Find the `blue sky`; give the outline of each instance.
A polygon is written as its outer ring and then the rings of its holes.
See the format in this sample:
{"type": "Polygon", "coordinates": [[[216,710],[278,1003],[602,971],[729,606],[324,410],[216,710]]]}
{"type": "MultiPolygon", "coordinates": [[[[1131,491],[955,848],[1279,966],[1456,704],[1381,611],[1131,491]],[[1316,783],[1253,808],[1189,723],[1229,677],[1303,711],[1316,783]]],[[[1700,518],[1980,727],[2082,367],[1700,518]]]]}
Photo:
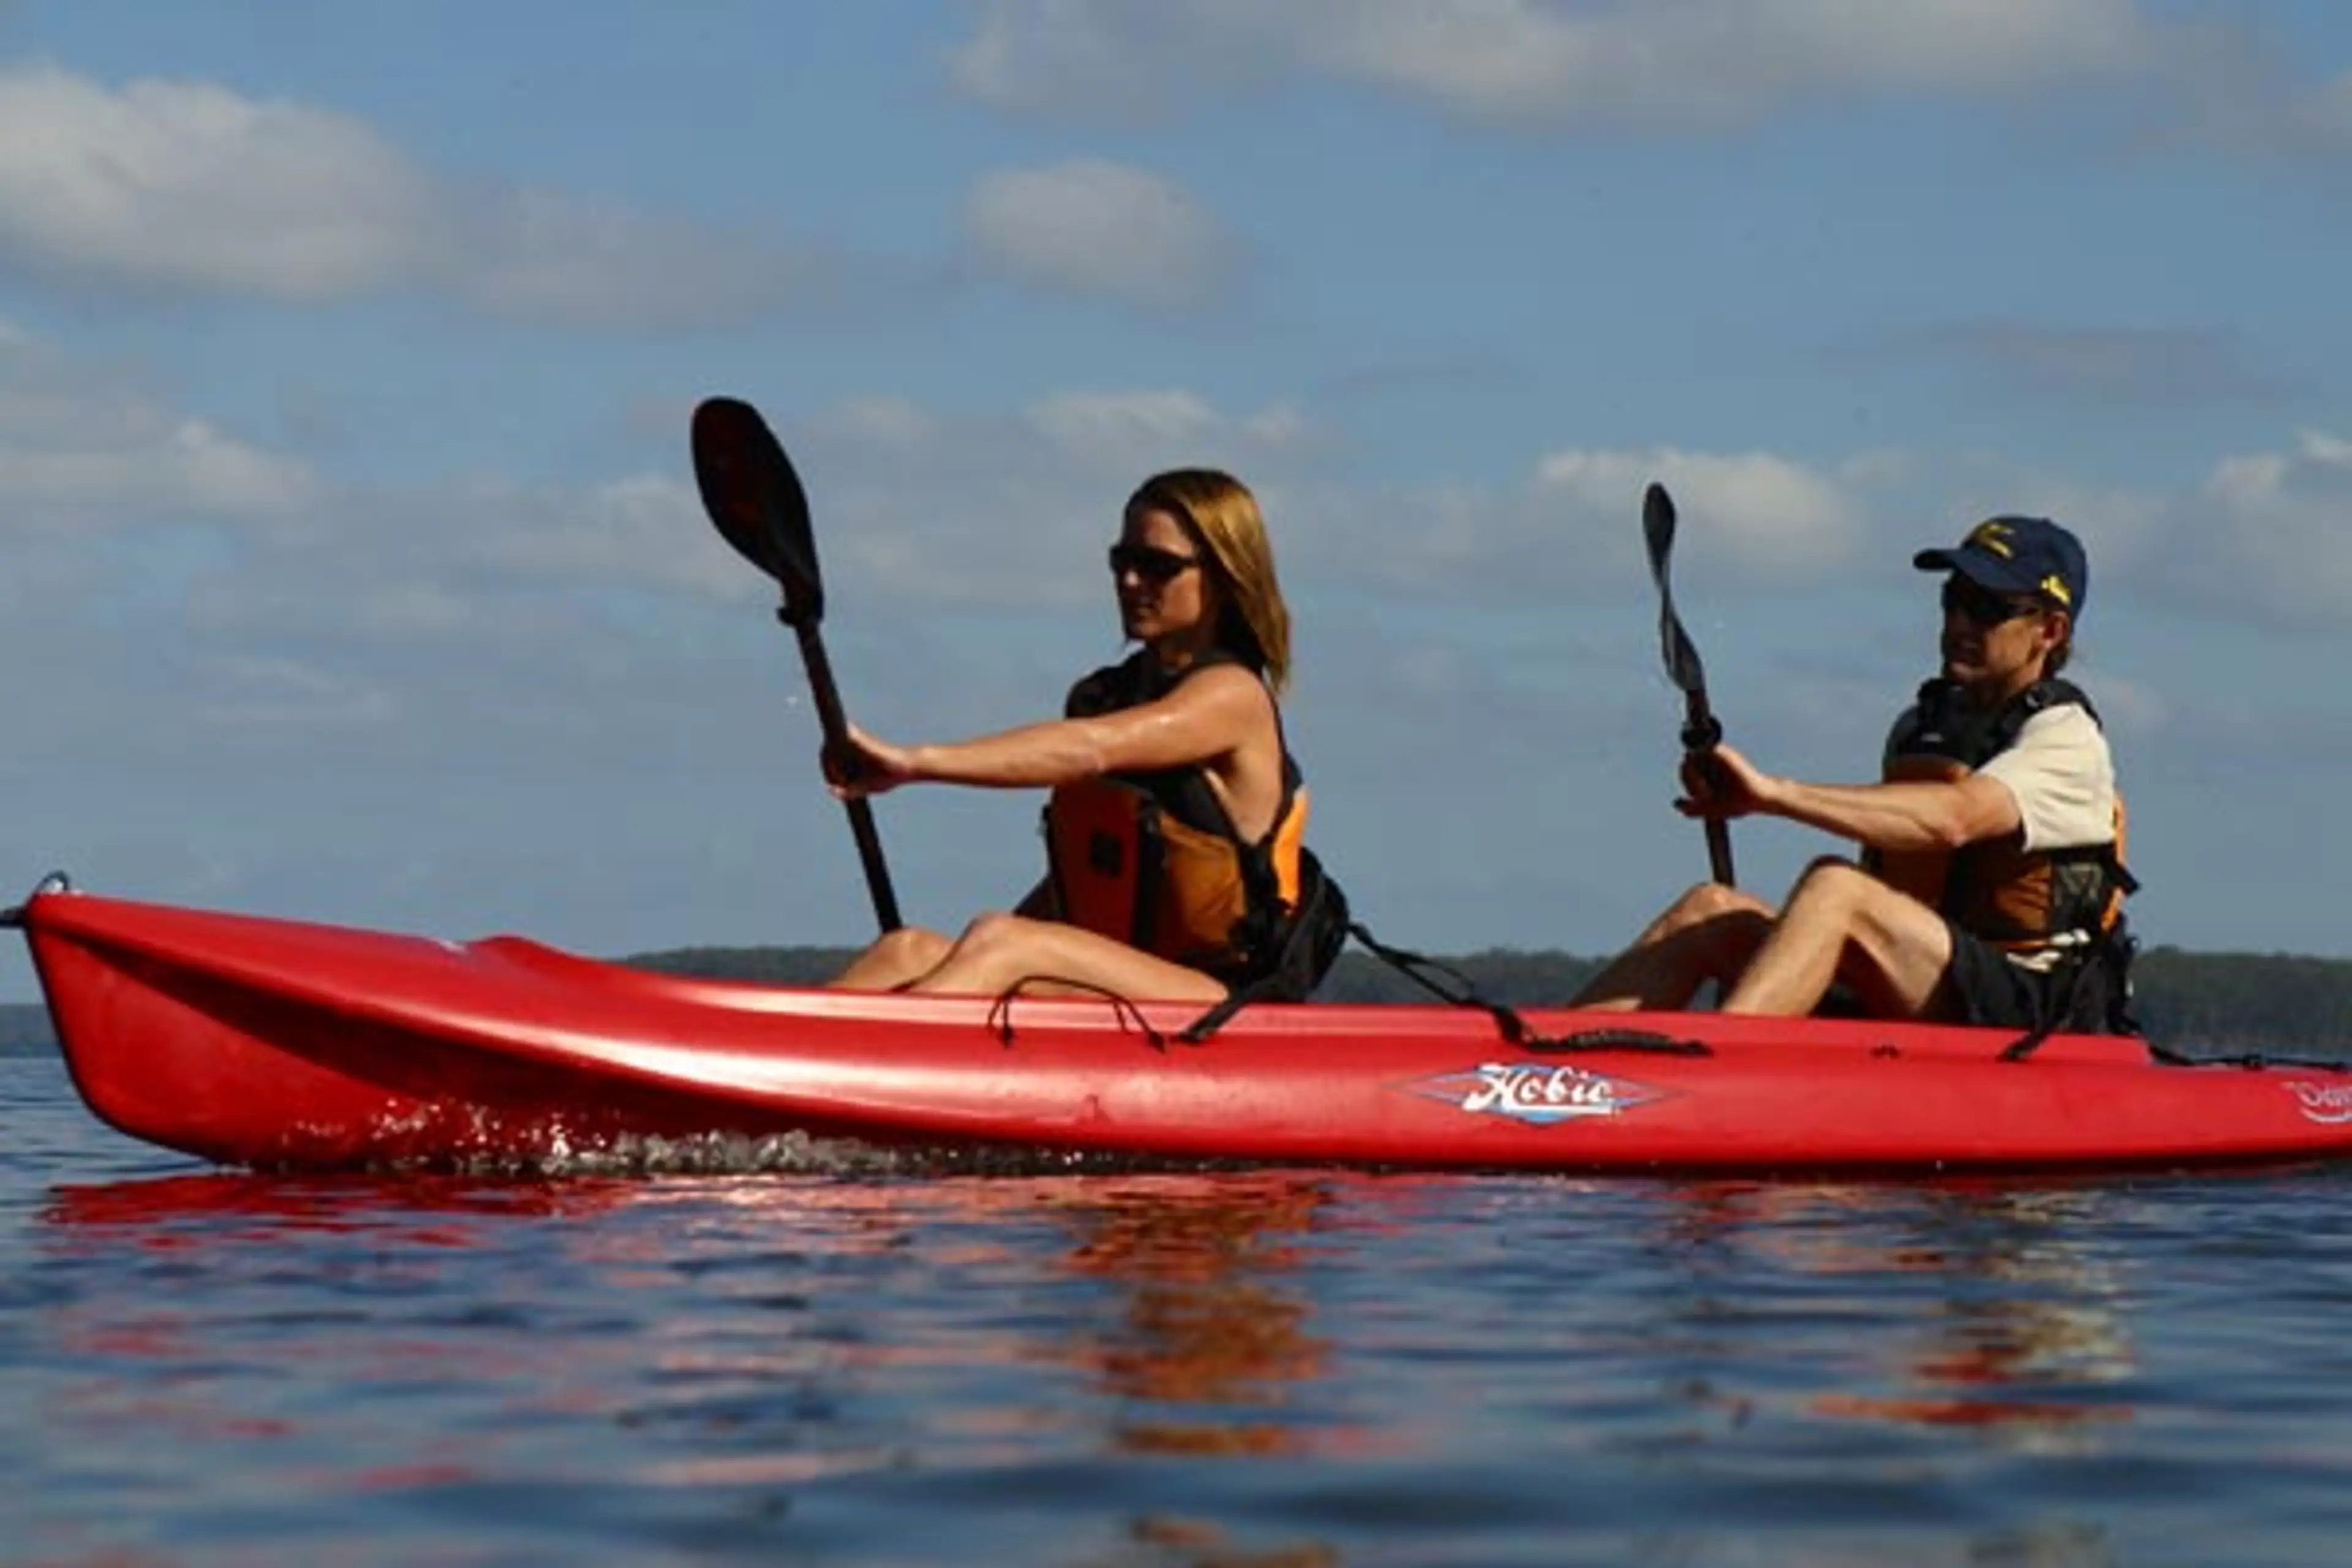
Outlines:
{"type": "MultiPolygon", "coordinates": [[[[2106,714],[2132,809],[2143,936],[2192,947],[2347,953],[2352,637],[2352,11],[2123,0],[977,0],[971,4],[408,4],[373,7],[0,0],[0,874],[26,887],[53,865],[114,893],[457,935],[512,929],[595,952],[700,942],[858,941],[869,919],[842,814],[819,788],[805,688],[758,580],[714,540],[693,496],[686,416],[710,393],[752,399],[799,458],[833,592],[826,634],[853,716],[893,739],[947,739],[1055,711],[1068,679],[1118,651],[1100,552],[1134,483],[1177,462],[1229,467],[1265,499],[1299,632],[1291,734],[1316,791],[1312,838],[1375,929],[1412,945],[1612,947],[1706,865],[1698,833],[1669,810],[1677,705],[1660,671],[1636,523],[1643,483],[1663,478],[1683,506],[1677,584],[1729,732],[1768,768],[1824,780],[1866,777],[1887,721],[1934,660],[1934,584],[1907,558],[1995,510],[2055,514],[2086,539],[2094,583],[2076,672],[2106,714]]],[[[917,789],[877,806],[908,914],[944,926],[1015,897],[1036,874],[1035,797],[917,789]]],[[[1737,828],[1744,879],[1776,892],[1826,840],[1773,823],[1737,828]]]]}

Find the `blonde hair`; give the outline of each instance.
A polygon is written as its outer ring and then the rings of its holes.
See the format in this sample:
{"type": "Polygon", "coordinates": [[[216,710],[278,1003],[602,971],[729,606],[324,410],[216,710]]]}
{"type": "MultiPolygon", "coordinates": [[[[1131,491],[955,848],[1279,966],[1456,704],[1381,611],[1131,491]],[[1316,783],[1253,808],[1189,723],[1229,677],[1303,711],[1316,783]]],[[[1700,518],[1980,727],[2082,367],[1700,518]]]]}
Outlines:
{"type": "Polygon", "coordinates": [[[1231,474],[1211,468],[1184,468],[1162,472],[1149,479],[1129,498],[1127,512],[1159,510],[1176,517],[1213,562],[1225,601],[1218,629],[1219,643],[1258,672],[1277,696],[1286,688],[1290,666],[1290,618],[1277,579],[1272,549],[1261,511],[1254,494],[1231,474]]]}

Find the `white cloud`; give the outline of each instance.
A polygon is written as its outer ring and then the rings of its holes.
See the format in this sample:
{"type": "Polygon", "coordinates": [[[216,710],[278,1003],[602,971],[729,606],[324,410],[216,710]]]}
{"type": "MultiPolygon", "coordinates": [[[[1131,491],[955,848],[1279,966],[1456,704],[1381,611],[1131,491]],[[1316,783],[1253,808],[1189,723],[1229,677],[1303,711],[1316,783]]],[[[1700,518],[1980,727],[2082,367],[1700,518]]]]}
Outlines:
{"type": "Polygon", "coordinates": [[[1044,167],[994,171],[976,180],[964,203],[963,222],[967,239],[983,262],[1010,275],[1047,287],[1148,306],[1167,307],[1196,301],[1213,289],[1232,264],[1233,245],[1213,217],[1183,189],[1149,172],[1099,159],[1080,159],[1044,167]]]}
{"type": "Polygon", "coordinates": [[[2306,430],[2299,434],[2300,455],[2307,461],[2332,469],[2352,469],[2352,442],[2320,432],[2306,430]]]}
{"type": "Polygon", "coordinates": [[[1195,447],[1223,424],[1217,413],[1195,395],[1180,389],[1123,392],[1069,392],[1038,401],[1024,413],[1027,423],[1048,440],[1079,457],[1129,464],[1151,452],[1171,462],[1183,448],[1195,447]]]}
{"type": "Polygon", "coordinates": [[[213,725],[254,726],[381,725],[396,720],[400,709],[392,693],[362,680],[294,659],[276,657],[224,656],[205,660],[196,672],[200,683],[210,690],[196,702],[195,717],[213,725]]]}
{"type": "Polygon", "coordinates": [[[642,474],[598,483],[583,490],[533,489],[494,485],[475,488],[464,510],[487,524],[468,531],[468,552],[473,558],[539,578],[574,579],[656,586],[722,600],[738,600],[771,592],[765,579],[725,546],[707,520],[692,483],[667,474],[642,474]]]}
{"type": "Polygon", "coordinates": [[[1735,569],[1754,585],[1801,590],[1831,582],[1841,571],[1872,571],[1922,544],[1955,538],[1983,515],[2016,510],[2057,518],[2082,537],[2091,556],[2094,603],[2153,594],[2196,614],[2256,626],[2343,627],[2352,616],[2352,439],[2307,430],[2278,447],[2222,457],[2203,476],[2172,490],[2127,489],[2011,470],[1943,480],[1918,473],[1916,461],[1880,452],[1819,468],[1772,453],[1697,453],[1673,448],[1562,450],[1543,458],[1526,493],[1461,486],[1374,498],[1344,490],[1318,492],[1307,514],[1336,521],[1351,548],[1318,562],[1319,570],[1357,571],[1432,590],[1448,583],[1489,597],[1632,586],[1640,569],[1635,519],[1645,483],[1664,481],[1678,502],[1684,563],[1695,573],[1735,569]]]}
{"type": "Polygon", "coordinates": [[[995,0],[950,63],[952,80],[972,97],[1012,110],[1089,113],[1199,100],[1198,83],[1246,81],[1282,67],[1390,89],[1472,118],[1525,121],[1628,121],[1715,126],[1744,124],[1775,110],[1900,91],[2004,95],[2064,82],[2143,74],[2177,57],[2176,31],[2129,0],[1626,0],[1614,4],[1569,4],[1562,0],[1115,0],[1084,6],[1068,0],[995,0]]]}
{"type": "Polygon", "coordinates": [[[863,395],[808,421],[794,446],[806,445],[804,471],[825,476],[811,496],[829,575],[861,590],[927,604],[1035,607],[1096,605],[1104,595],[1099,550],[1117,531],[1118,507],[1148,474],[1171,466],[1205,464],[1231,468],[1273,508],[1276,478],[1305,447],[1308,420],[1287,403],[1236,414],[1181,386],[1074,389],[1041,397],[1010,415],[957,417],[897,397],[863,395]]]}
{"type": "MultiPolygon", "coordinates": [[[[1917,455],[1875,450],[1816,460],[1765,451],[1563,447],[1541,456],[1516,480],[1370,481],[1349,473],[1347,447],[1307,438],[1313,413],[1284,399],[1236,411],[1181,384],[1071,389],[988,416],[953,416],[887,393],[851,398],[786,433],[805,463],[829,579],[868,602],[1047,610],[1094,605],[1102,595],[1099,552],[1132,486],[1159,468],[1204,462],[1233,468],[1261,495],[1293,588],[1417,603],[1592,601],[1641,589],[1637,517],[1643,485],[1662,479],[1678,499],[1689,574],[1737,572],[1760,590],[1801,591],[1905,552],[1993,510],[2057,515],[2091,544],[2101,594],[2156,592],[2215,616],[2341,623],[2352,608],[2352,441],[2322,431],[2218,461],[2204,479],[2176,491],[2132,490],[2011,472],[1973,472],[1958,483],[1922,471],[1917,455]]],[[[120,588],[155,595],[210,634],[417,644],[482,638],[516,648],[614,616],[670,620],[698,604],[740,605],[772,591],[708,526],[684,460],[570,484],[441,477],[394,491],[327,479],[307,463],[70,363],[20,333],[0,358],[0,527],[11,535],[9,599],[120,588]],[[125,577],[100,531],[156,530],[193,519],[229,521],[235,530],[180,531],[125,577]]]]}
{"type": "Polygon", "coordinates": [[[949,77],[955,88],[977,100],[1013,112],[1056,112],[1118,121],[1150,121],[1181,114],[1252,74],[1255,56],[1264,54],[1246,12],[1221,17],[1218,7],[1187,0],[1138,3],[1096,0],[996,0],[981,12],[973,33],[949,57],[949,77]]]}
{"type": "Polygon", "coordinates": [[[2181,557],[2200,564],[2204,592],[2219,598],[2249,601],[2286,616],[2338,624],[2352,616],[2352,531],[2343,521],[2352,510],[2352,442],[2320,432],[2304,432],[2291,449],[2231,456],[2216,465],[2201,489],[2173,519],[2168,529],[2181,557]]]}
{"type": "Polygon", "coordinates": [[[911,447],[932,438],[937,427],[930,416],[907,398],[888,396],[866,396],[845,400],[823,418],[826,433],[852,442],[887,447],[911,447]]]}
{"type": "Polygon", "coordinates": [[[1277,404],[1249,416],[1242,426],[1252,439],[1269,447],[1288,447],[1297,446],[1311,438],[1312,427],[1302,413],[1289,404],[1277,404]]]}
{"type": "Polygon", "coordinates": [[[1708,454],[1661,447],[1641,452],[1571,450],[1549,454],[1538,466],[1540,485],[1574,500],[1588,514],[1621,530],[1638,510],[1643,488],[1653,480],[1665,484],[1691,525],[1714,534],[1740,565],[1794,579],[1810,576],[1851,558],[1863,538],[1862,513],[1837,479],[1769,453],[1708,454]]]}
{"type": "Polygon", "coordinates": [[[146,80],[114,90],[51,65],[30,65],[0,72],[0,241],[23,259],[68,271],[87,270],[144,284],[257,292],[285,298],[321,298],[374,288],[420,266],[436,224],[430,182],[399,153],[356,121],[289,103],[254,101],[211,84],[146,80]]]}
{"type": "Polygon", "coordinates": [[[464,188],[427,171],[360,120],[300,103],[250,99],[213,82],[144,79],[112,88],[47,63],[0,68],[0,261],[78,284],[320,302],[402,287],[434,287],[492,313],[586,323],[633,324],[730,319],[783,300],[814,280],[817,262],[752,237],[715,235],[698,226],[551,192],[509,187],[464,188]]]}
{"type": "Polygon", "coordinates": [[[187,420],[167,427],[156,426],[142,411],[128,411],[134,416],[122,427],[76,449],[0,449],[0,485],[17,504],[40,510],[15,513],[31,522],[142,507],[168,507],[236,517],[291,511],[317,493],[307,468],[229,438],[201,420],[187,420]]]}
{"type": "Polygon", "coordinates": [[[139,391],[58,363],[19,332],[6,345],[11,358],[0,363],[0,490],[10,501],[0,516],[0,531],[61,533],[96,523],[113,524],[142,513],[190,514],[249,522],[286,523],[320,500],[324,487],[307,463],[242,441],[205,420],[163,408],[139,391]]]}
{"type": "Polygon", "coordinates": [[[1641,581],[1637,519],[1643,485],[1656,478],[1674,487],[1707,570],[1739,569],[1781,586],[1802,586],[1853,558],[1864,537],[1864,497],[1906,476],[1900,455],[1870,451],[1828,469],[1766,453],[1714,454],[1667,448],[1558,451],[1541,459],[1523,482],[1364,483],[1331,475],[1313,416],[1287,400],[1235,413],[1183,386],[1070,390],[1035,400],[1011,417],[951,417],[896,398],[862,397],[808,422],[806,468],[827,476],[811,493],[824,550],[835,574],[881,595],[928,604],[1057,606],[1088,604],[1100,593],[1097,556],[1125,496],[1150,472],[1183,463],[1227,467],[1255,490],[1274,527],[1285,571],[1300,582],[1527,600],[1537,595],[1612,595],[1641,581]]]}

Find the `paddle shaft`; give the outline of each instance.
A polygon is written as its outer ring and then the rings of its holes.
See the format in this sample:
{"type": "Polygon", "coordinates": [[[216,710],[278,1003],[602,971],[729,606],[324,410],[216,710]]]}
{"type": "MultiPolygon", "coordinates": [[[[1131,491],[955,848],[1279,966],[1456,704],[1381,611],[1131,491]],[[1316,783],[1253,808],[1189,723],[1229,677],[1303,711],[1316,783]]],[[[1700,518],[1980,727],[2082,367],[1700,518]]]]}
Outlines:
{"type": "MultiPolygon", "coordinates": [[[[1694,755],[1703,755],[1722,739],[1720,723],[1714,718],[1703,685],[1686,694],[1685,745],[1694,755]],[[1698,745],[1692,745],[1696,737],[1705,737],[1698,745]]],[[[1702,818],[1713,880],[1726,887],[1737,887],[1727,821],[1718,816],[1702,818]]]]}
{"type": "MultiPolygon", "coordinates": [[[[811,688],[824,742],[828,750],[842,751],[848,746],[848,723],[816,618],[797,616],[787,607],[779,607],[779,618],[793,629],[811,688]]],[[[862,797],[844,802],[879,927],[885,933],[900,929],[903,923],[869,803],[862,797]]]]}

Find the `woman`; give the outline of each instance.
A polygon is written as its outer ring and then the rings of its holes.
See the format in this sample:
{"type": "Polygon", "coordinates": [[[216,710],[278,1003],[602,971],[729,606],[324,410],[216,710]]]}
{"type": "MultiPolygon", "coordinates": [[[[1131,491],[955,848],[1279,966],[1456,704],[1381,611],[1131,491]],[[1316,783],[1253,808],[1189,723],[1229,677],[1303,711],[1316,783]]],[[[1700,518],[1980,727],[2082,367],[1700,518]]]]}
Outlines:
{"type": "Polygon", "coordinates": [[[982,914],[955,940],[914,927],[885,934],[833,983],[844,988],[994,994],[1029,980],[1137,998],[1215,1002],[1272,972],[1300,899],[1307,794],[1286,746],[1276,700],[1289,673],[1289,624],[1261,512],[1248,489],[1221,471],[1181,468],[1149,479],[1128,501],[1119,540],[1108,552],[1125,637],[1143,647],[1121,664],[1093,672],[1072,689],[1063,719],[961,742],[899,748],[852,728],[847,754],[828,756],[825,772],[838,796],[873,795],[912,782],[1046,788],[1047,878],[1011,913],[982,914]]]}

